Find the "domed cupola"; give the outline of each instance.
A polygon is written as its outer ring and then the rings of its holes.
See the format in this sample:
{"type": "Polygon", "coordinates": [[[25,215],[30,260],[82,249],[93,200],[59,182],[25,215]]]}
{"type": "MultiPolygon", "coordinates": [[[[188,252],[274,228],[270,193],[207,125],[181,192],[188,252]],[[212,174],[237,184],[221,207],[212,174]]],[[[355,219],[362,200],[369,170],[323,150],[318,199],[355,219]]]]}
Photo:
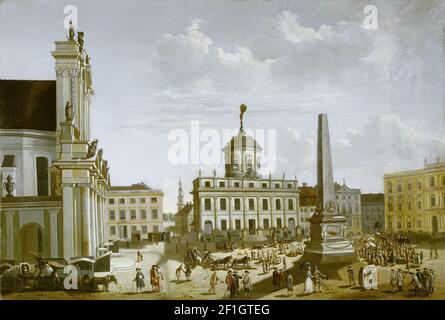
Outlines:
{"type": "Polygon", "coordinates": [[[256,141],[255,139],[244,132],[243,123],[243,116],[247,109],[246,105],[242,104],[240,107],[240,129],[237,135],[231,138],[230,142],[223,148],[225,159],[225,176],[228,177],[243,178],[241,177],[250,178],[255,178],[259,177],[259,172],[261,167],[260,162],[260,156],[262,148],[256,141]]]}

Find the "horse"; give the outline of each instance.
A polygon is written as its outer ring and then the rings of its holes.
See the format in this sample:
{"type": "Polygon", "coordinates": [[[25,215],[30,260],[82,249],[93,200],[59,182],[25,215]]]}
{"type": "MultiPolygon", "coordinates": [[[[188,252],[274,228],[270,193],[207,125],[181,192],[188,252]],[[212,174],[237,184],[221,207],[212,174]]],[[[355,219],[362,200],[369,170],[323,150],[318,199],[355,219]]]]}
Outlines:
{"type": "Polygon", "coordinates": [[[113,282],[117,285],[117,279],[115,275],[108,275],[104,277],[94,277],[91,281],[91,286],[92,290],[96,290],[98,289],[98,285],[102,285],[103,287],[103,291],[105,292],[109,292],[109,285],[112,281],[113,282]]]}
{"type": "Polygon", "coordinates": [[[249,258],[247,254],[246,255],[240,258],[234,258],[232,264],[232,268],[237,266],[238,265],[243,264],[244,266],[248,266],[250,261],[250,256],[249,258]]]}
{"type": "Polygon", "coordinates": [[[223,258],[218,259],[218,258],[213,260],[213,267],[216,268],[220,265],[222,264],[225,269],[229,263],[233,260],[233,257],[230,255],[223,258]]]}

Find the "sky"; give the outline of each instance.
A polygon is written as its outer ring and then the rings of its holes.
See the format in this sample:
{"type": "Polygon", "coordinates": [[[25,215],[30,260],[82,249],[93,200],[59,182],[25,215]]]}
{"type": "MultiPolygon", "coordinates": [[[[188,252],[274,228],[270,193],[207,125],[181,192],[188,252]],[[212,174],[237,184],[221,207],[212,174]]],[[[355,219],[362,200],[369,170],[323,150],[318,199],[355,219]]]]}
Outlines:
{"type": "MultiPolygon", "coordinates": [[[[200,130],[213,129],[222,134],[218,141],[221,148],[228,142],[222,138],[223,130],[237,130],[239,126],[239,104],[248,105],[244,126],[250,129],[276,133],[276,165],[271,176],[297,178],[300,183],[314,184],[316,180],[316,148],[317,114],[328,113],[332,156],[335,179],[363,192],[383,192],[383,177],[385,173],[422,167],[425,157],[432,163],[438,157],[445,159],[444,58],[445,2],[439,0],[407,1],[372,1],[350,0],[325,1],[301,0],[169,0],[125,1],[105,0],[85,1],[21,0],[0,0],[0,79],[55,79],[54,61],[50,53],[56,40],[63,40],[68,32],[64,29],[65,5],[75,5],[78,13],[78,30],[85,31],[85,47],[91,57],[94,91],[91,129],[110,164],[112,185],[125,185],[142,181],[165,192],[164,205],[166,212],[176,212],[178,181],[181,177],[187,201],[191,201],[191,183],[201,169],[203,175],[224,174],[222,164],[174,164],[168,156],[175,142],[168,138],[176,130],[185,130],[192,145],[191,126],[198,121],[200,130]],[[365,7],[371,4],[377,9],[377,29],[364,28],[365,7]]],[[[274,140],[265,139],[265,153],[271,147],[274,140]]]]}

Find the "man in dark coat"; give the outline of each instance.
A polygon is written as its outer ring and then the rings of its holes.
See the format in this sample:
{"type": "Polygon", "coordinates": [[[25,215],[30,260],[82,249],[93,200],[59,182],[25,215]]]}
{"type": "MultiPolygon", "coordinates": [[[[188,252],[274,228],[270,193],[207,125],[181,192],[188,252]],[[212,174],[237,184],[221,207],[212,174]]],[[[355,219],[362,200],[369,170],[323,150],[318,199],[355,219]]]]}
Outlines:
{"type": "Polygon", "coordinates": [[[238,270],[235,270],[232,275],[234,279],[234,283],[236,291],[236,294],[240,294],[240,281],[242,278],[243,277],[239,275],[237,271],[238,270]]]}
{"type": "Polygon", "coordinates": [[[364,277],[364,271],[363,267],[360,267],[358,274],[358,283],[360,288],[363,288],[364,284],[363,279],[364,279],[363,275],[364,277]]]}
{"type": "Polygon", "coordinates": [[[145,287],[144,276],[142,272],[140,267],[137,267],[136,271],[136,275],[134,280],[136,283],[137,292],[143,291],[142,290],[142,288],[145,287]]]}
{"type": "Polygon", "coordinates": [[[280,275],[276,267],[274,267],[274,270],[272,275],[273,277],[273,285],[275,290],[278,290],[280,286],[280,275]]]}
{"type": "Polygon", "coordinates": [[[231,292],[230,293],[230,298],[235,298],[236,296],[236,292],[235,279],[232,274],[232,270],[229,270],[225,279],[225,282],[227,286],[227,291],[231,292]]]}

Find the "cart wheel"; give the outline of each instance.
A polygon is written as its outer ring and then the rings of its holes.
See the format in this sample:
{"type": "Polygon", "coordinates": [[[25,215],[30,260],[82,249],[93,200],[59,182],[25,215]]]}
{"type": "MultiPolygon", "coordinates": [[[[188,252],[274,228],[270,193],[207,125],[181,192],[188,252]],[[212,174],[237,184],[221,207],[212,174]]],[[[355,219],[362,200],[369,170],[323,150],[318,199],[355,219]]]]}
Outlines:
{"type": "Polygon", "coordinates": [[[13,291],[18,292],[22,291],[24,286],[23,282],[21,278],[16,277],[14,280],[13,287],[13,291]]]}

